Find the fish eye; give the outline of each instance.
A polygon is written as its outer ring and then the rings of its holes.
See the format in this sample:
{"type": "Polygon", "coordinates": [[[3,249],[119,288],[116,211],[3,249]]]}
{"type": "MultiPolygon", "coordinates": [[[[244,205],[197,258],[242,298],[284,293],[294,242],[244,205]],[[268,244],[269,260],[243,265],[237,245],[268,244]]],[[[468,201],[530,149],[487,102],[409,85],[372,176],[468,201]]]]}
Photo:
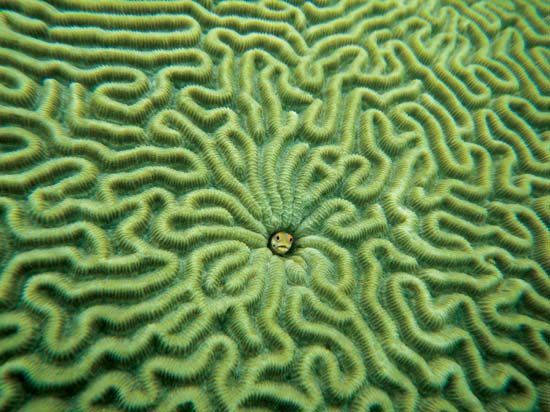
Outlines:
{"type": "Polygon", "coordinates": [[[277,242],[278,241],[280,240],[280,236],[278,234],[276,237],[277,242]]]}
{"type": "Polygon", "coordinates": [[[289,236],[289,241],[292,242],[293,241],[293,237],[291,236],[289,236]]]}

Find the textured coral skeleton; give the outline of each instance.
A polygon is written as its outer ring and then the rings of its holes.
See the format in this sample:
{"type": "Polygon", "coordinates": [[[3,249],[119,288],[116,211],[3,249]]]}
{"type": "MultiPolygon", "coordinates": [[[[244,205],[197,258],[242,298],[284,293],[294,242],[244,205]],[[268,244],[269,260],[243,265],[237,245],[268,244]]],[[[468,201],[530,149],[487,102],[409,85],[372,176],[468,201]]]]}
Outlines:
{"type": "Polygon", "coordinates": [[[97,411],[276,411],[519,411],[550,410],[550,175],[550,6],[544,1],[399,0],[186,1],[0,0],[0,410],[97,411]],[[296,237],[290,253],[273,253],[268,243],[277,231],[296,237]]]}

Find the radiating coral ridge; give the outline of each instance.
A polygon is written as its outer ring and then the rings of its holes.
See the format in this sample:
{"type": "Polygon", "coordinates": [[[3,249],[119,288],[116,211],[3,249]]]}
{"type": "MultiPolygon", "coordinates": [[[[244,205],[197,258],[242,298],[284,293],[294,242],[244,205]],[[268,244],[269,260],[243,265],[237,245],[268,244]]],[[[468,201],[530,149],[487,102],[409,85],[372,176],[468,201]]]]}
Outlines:
{"type": "Polygon", "coordinates": [[[350,411],[550,411],[550,27],[547,1],[393,0],[185,1],[0,0],[0,411],[350,411]],[[287,243],[270,246],[275,233],[285,234],[287,243]]]}

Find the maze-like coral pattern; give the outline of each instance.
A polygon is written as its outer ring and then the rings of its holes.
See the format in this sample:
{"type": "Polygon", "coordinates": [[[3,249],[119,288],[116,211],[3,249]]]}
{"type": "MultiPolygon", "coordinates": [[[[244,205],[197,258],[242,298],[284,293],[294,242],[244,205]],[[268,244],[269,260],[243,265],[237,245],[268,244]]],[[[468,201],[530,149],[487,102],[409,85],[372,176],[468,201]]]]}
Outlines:
{"type": "Polygon", "coordinates": [[[42,411],[550,411],[550,171],[550,5],[544,1],[384,0],[310,1],[188,1],[0,0],[0,410],[42,411]],[[289,256],[276,256],[266,247],[270,234],[280,229],[295,234],[296,242],[289,256]]]}

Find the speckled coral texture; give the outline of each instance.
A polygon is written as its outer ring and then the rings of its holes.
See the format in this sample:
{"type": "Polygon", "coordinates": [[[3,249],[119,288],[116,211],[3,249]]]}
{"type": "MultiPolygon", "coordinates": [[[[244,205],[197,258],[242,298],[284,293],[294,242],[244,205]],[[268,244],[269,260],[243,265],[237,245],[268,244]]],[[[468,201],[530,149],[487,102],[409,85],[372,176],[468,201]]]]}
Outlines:
{"type": "Polygon", "coordinates": [[[376,0],[184,1],[0,0],[0,411],[228,411],[412,411],[550,411],[550,83],[550,5],[543,1],[376,0]],[[294,234],[291,252],[276,256],[267,245],[276,231],[294,234]]]}

